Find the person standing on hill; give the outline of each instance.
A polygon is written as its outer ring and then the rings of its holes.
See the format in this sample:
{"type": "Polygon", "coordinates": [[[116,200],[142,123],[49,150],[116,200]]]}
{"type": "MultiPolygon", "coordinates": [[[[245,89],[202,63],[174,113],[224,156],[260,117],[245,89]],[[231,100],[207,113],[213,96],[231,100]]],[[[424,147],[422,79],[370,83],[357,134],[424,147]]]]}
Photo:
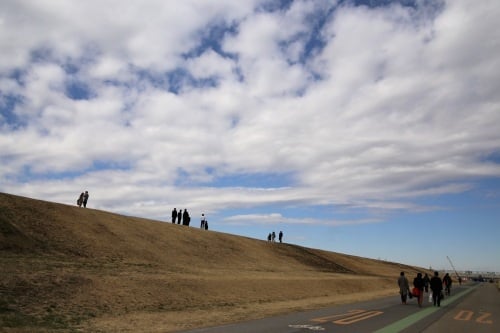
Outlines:
{"type": "Polygon", "coordinates": [[[183,221],[183,225],[189,226],[190,221],[190,217],[188,212],[187,209],[184,209],[183,215],[182,217],[183,221]]]}
{"type": "Polygon", "coordinates": [[[402,272],[401,271],[400,276],[398,279],[398,285],[400,289],[401,300],[402,304],[406,304],[407,300],[407,297],[409,293],[409,284],[408,280],[405,276],[404,272],[402,272]]]}
{"type": "Polygon", "coordinates": [[[79,197],[77,201],[77,205],[80,207],[82,206],[83,202],[84,192],[82,192],[79,197]]]}
{"type": "Polygon", "coordinates": [[[180,226],[182,218],[183,213],[182,215],[182,209],[180,209],[177,214],[177,225],[178,223],[180,226]]]}
{"type": "Polygon", "coordinates": [[[86,207],[88,201],[89,195],[88,191],[85,191],[83,198],[83,207],[86,207]]]}
{"type": "Polygon", "coordinates": [[[436,306],[440,307],[441,296],[443,288],[443,284],[441,278],[437,275],[439,275],[437,271],[435,271],[434,275],[430,280],[430,286],[432,293],[433,305],[436,306]]]}
{"type": "Polygon", "coordinates": [[[177,218],[177,212],[176,208],[174,208],[171,214],[172,220],[171,219],[172,223],[176,224],[175,223],[177,218]]]}
{"type": "Polygon", "coordinates": [[[279,233],[279,242],[282,243],[283,237],[283,233],[281,230],[279,233]]]}
{"type": "Polygon", "coordinates": [[[417,273],[417,277],[415,277],[413,281],[414,289],[413,296],[416,296],[418,300],[418,307],[422,307],[425,283],[421,273],[417,273]]]}
{"type": "Polygon", "coordinates": [[[205,213],[202,213],[201,218],[201,222],[200,227],[201,229],[205,229],[206,219],[205,215],[203,214],[205,213]]]}

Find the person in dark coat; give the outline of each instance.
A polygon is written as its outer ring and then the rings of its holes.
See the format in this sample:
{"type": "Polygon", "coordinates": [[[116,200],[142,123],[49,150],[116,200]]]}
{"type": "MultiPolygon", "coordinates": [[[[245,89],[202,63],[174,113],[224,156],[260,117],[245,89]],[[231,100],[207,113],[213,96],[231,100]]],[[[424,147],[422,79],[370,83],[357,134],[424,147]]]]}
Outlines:
{"type": "Polygon", "coordinates": [[[86,207],[88,201],[89,195],[88,191],[85,191],[83,198],[83,207],[86,207]]]}
{"type": "Polygon", "coordinates": [[[449,296],[451,292],[452,279],[451,278],[449,274],[450,273],[446,273],[442,280],[445,287],[445,292],[447,296],[449,296]]]}
{"type": "Polygon", "coordinates": [[[442,295],[443,285],[441,278],[437,275],[439,275],[437,271],[435,271],[434,275],[430,280],[430,288],[432,292],[433,305],[436,306],[440,307],[441,295],[442,295]]]}
{"type": "Polygon", "coordinates": [[[178,220],[177,219],[178,222],[176,223],[180,225],[181,223],[183,213],[182,215],[182,209],[180,209],[177,214],[177,218],[178,220]]]}
{"type": "Polygon", "coordinates": [[[281,230],[279,233],[279,242],[282,243],[283,237],[283,233],[281,230]]]}
{"type": "Polygon", "coordinates": [[[425,292],[428,293],[429,291],[429,285],[430,279],[427,273],[425,273],[424,277],[423,277],[425,285],[425,292]]]}
{"type": "Polygon", "coordinates": [[[417,273],[417,277],[414,278],[413,283],[415,291],[412,295],[418,297],[418,306],[422,308],[424,290],[425,286],[425,282],[423,278],[421,273],[417,273]]]}
{"type": "Polygon", "coordinates": [[[79,197],[77,201],[77,205],[80,207],[81,207],[83,203],[84,193],[85,192],[82,192],[79,197]]]}
{"type": "Polygon", "coordinates": [[[171,214],[172,219],[172,223],[176,224],[175,223],[177,218],[177,212],[176,208],[174,208],[171,214]]]}
{"type": "Polygon", "coordinates": [[[183,225],[189,226],[190,221],[190,217],[188,212],[187,209],[184,209],[183,215],[182,217],[183,221],[183,225]]]}

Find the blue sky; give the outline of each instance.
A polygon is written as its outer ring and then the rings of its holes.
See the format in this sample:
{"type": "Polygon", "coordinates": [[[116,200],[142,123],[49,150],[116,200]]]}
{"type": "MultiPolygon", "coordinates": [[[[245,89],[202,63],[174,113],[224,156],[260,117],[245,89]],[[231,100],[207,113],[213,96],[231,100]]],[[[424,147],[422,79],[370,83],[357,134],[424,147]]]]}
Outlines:
{"type": "Polygon", "coordinates": [[[188,208],[196,227],[201,213],[206,213],[212,230],[262,239],[271,231],[284,231],[284,241],[314,248],[441,269],[451,269],[446,257],[450,256],[458,270],[500,271],[500,107],[500,23],[500,6],[495,0],[315,1],[303,0],[127,1],[20,1],[9,0],[0,2],[0,191],[72,205],[81,191],[89,190],[91,208],[167,221],[173,208],[188,208]]]}

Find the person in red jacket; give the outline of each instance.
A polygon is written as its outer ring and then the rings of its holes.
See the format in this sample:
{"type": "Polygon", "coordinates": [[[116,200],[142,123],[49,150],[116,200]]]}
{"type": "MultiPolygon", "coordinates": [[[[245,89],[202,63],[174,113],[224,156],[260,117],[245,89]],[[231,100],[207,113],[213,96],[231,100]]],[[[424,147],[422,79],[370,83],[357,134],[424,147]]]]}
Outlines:
{"type": "Polygon", "coordinates": [[[425,282],[423,278],[421,273],[417,273],[417,277],[414,278],[413,283],[414,287],[413,292],[413,296],[418,297],[418,307],[422,307],[425,282]]]}

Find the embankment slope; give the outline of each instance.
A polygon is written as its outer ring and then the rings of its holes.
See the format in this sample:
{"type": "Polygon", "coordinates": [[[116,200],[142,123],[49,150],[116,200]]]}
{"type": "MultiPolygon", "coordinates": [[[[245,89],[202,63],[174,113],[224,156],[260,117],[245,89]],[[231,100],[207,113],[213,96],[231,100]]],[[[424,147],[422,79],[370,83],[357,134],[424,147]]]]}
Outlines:
{"type": "Polygon", "coordinates": [[[0,327],[6,331],[18,332],[71,331],[79,329],[101,332],[132,331],[165,332],[255,318],[281,313],[382,296],[397,292],[395,281],[401,269],[412,275],[421,268],[285,244],[271,244],[264,241],[140,218],[120,215],[98,210],[82,208],[0,193],[0,327]]]}

